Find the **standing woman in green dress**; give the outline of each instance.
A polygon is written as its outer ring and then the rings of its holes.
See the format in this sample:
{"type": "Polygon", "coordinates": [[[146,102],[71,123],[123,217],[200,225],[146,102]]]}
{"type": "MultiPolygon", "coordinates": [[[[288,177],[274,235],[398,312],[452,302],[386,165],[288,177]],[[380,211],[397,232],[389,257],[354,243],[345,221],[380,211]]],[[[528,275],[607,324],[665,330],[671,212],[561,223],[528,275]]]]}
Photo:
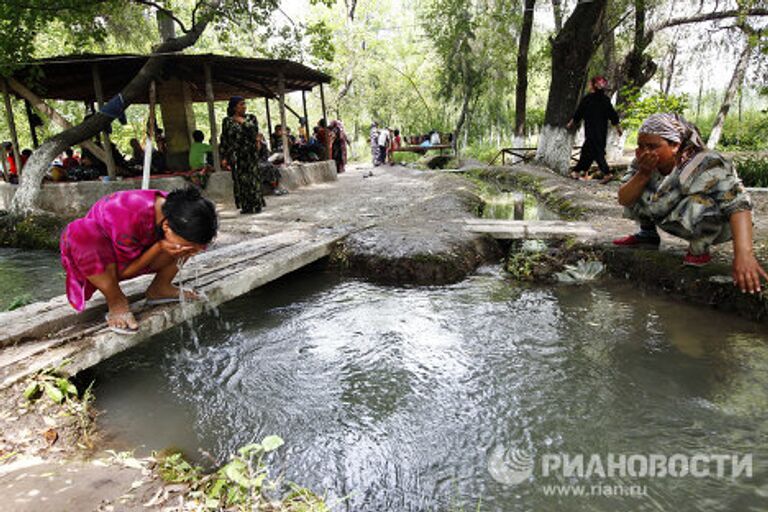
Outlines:
{"type": "Polygon", "coordinates": [[[223,121],[220,149],[222,156],[222,165],[231,169],[233,179],[235,203],[243,214],[260,213],[265,204],[262,194],[261,174],[259,168],[256,141],[258,130],[258,120],[253,114],[246,114],[246,107],[244,98],[239,96],[232,96],[229,101],[227,112],[228,116],[223,121]]]}

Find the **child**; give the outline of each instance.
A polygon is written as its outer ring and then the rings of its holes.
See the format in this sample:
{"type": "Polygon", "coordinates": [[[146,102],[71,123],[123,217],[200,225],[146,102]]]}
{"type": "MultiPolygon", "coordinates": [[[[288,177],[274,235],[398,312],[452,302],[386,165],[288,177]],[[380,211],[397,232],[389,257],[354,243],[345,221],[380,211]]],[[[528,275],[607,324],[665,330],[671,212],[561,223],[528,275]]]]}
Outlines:
{"type": "Polygon", "coordinates": [[[211,145],[203,143],[204,137],[203,131],[197,130],[193,131],[193,139],[194,141],[190,147],[189,154],[189,162],[190,170],[197,170],[206,167],[206,155],[212,151],[211,145]]]}
{"type": "MultiPolygon", "coordinates": [[[[145,292],[148,305],[180,301],[180,290],[171,283],[178,270],[177,262],[204,250],[216,235],[218,223],[214,205],[193,188],[175,190],[169,194],[159,190],[131,190],[116,192],[104,197],[94,204],[85,217],[72,222],[63,231],[60,244],[62,264],[66,273],[66,291],[70,304],[78,311],[84,311],[86,301],[98,290],[105,296],[109,310],[107,321],[109,328],[117,333],[128,334],[138,331],[138,325],[129,308],[129,302],[119,286],[119,281],[154,272],[155,278],[145,292]]],[[[184,296],[193,299],[197,296],[191,292],[184,296]]]]}
{"type": "Polygon", "coordinates": [[[643,246],[658,247],[661,242],[656,227],[690,242],[689,248],[682,263],[691,266],[704,266],[711,260],[709,250],[711,245],[734,240],[733,281],[743,292],[760,292],[760,276],[768,280],[768,275],[754,257],[752,242],[752,230],[751,201],[729,161],[717,152],[707,150],[696,127],[677,114],[654,114],[644,121],[639,131],[636,157],[624,179],[618,195],[619,203],[626,207],[627,215],[640,223],[641,232],[613,241],[616,245],[634,247],[643,246]]]}

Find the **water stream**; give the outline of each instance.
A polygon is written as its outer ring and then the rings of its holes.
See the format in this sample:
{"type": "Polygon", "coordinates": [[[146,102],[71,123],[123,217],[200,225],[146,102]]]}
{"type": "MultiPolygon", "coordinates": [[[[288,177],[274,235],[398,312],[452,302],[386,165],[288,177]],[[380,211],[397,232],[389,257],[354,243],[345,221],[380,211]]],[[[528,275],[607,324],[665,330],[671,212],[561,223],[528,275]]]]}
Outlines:
{"type": "Polygon", "coordinates": [[[199,346],[191,340],[189,325],[167,332],[95,368],[97,406],[106,412],[99,420],[116,448],[141,447],[139,452],[175,446],[201,461],[200,449],[223,461],[240,446],[274,433],[286,440],[272,466],[288,478],[341,501],[334,509],[355,511],[470,510],[620,510],[765,510],[768,505],[768,332],[760,325],[644,293],[625,283],[605,281],[585,286],[532,287],[509,282],[497,267],[488,267],[457,285],[436,287],[385,287],[320,272],[294,274],[221,307],[221,311],[194,320],[199,346]],[[544,456],[559,453],[575,455],[640,454],[753,454],[753,478],[694,477],[581,479],[541,473],[544,456]],[[646,485],[640,497],[547,496],[547,485],[570,484],[646,485]],[[514,470],[526,456],[536,462],[529,477],[516,485],[498,473],[497,453],[508,454],[504,468],[514,470]]]}
{"type": "Polygon", "coordinates": [[[27,250],[4,248],[0,248],[0,311],[4,311],[13,304],[18,305],[51,298],[64,293],[64,273],[58,252],[35,250],[27,250]]]}

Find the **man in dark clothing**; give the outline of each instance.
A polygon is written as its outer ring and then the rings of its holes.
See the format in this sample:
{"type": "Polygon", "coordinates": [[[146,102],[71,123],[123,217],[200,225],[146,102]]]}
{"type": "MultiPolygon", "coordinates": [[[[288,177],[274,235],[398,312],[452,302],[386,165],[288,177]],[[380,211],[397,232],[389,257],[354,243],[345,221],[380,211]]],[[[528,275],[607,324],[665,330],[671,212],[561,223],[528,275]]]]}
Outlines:
{"type": "Polygon", "coordinates": [[[566,126],[569,130],[583,120],[585,125],[585,138],[578,163],[571,173],[573,180],[582,177],[589,179],[587,171],[595,160],[603,176],[601,183],[605,184],[611,181],[614,177],[610,170],[605,158],[605,151],[608,126],[608,120],[615,126],[620,136],[622,132],[617,114],[604,90],[607,85],[607,80],[601,76],[591,78],[590,85],[590,92],[581,101],[573,117],[566,126]]]}

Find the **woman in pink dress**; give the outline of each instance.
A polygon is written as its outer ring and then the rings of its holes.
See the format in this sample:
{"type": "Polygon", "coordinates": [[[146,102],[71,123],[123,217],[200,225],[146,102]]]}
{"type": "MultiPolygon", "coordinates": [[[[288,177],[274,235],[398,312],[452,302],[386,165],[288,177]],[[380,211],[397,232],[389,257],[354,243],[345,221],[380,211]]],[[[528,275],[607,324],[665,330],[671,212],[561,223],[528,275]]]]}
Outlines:
{"type": "MultiPolygon", "coordinates": [[[[108,305],[107,324],[113,331],[121,333],[137,332],[138,325],[129,308],[129,302],[119,285],[119,281],[154,272],[155,277],[145,293],[148,304],[179,301],[180,290],[171,284],[178,270],[178,261],[202,251],[216,235],[218,223],[214,205],[192,187],[167,193],[157,190],[130,190],[117,192],[107,195],[94,204],[85,217],[72,222],[63,231],[60,243],[62,264],[66,272],[66,291],[69,302],[78,311],[83,311],[87,300],[99,289],[105,297],[108,305]]],[[[196,295],[190,292],[187,297],[194,299],[196,295]]]]}

